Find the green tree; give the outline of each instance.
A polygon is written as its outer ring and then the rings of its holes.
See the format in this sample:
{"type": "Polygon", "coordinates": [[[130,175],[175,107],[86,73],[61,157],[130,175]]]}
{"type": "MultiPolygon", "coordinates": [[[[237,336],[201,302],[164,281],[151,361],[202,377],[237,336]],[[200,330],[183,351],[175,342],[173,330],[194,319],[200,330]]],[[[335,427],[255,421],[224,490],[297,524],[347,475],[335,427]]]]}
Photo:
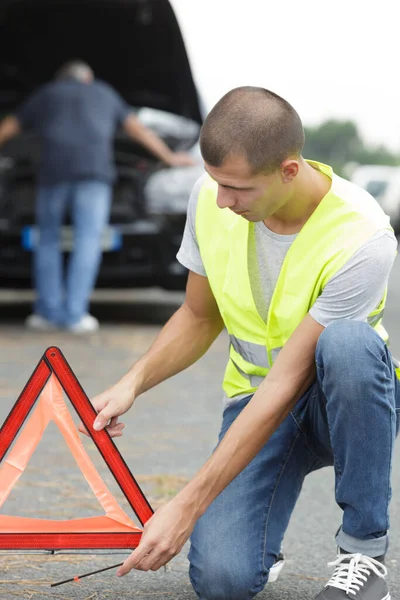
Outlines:
{"type": "Polygon", "coordinates": [[[380,164],[395,165],[400,164],[400,156],[390,151],[382,145],[373,147],[367,146],[361,136],[358,128],[354,122],[348,120],[344,121],[330,119],[315,127],[305,127],[306,142],[303,155],[307,158],[318,160],[331,165],[337,174],[341,174],[346,163],[370,164],[380,164]]]}

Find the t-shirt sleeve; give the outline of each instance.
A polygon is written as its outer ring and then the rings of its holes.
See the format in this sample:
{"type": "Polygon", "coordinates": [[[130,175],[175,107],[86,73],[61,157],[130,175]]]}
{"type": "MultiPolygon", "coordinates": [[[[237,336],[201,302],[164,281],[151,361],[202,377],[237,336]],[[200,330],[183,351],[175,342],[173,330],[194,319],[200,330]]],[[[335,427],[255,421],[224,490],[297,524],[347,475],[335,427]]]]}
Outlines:
{"type": "Polygon", "coordinates": [[[124,122],[128,115],[132,113],[133,111],[132,107],[127,103],[125,101],[115,89],[107,83],[98,80],[97,85],[99,86],[104,90],[106,90],[108,94],[113,107],[116,127],[120,127],[124,122]]]}
{"type": "Polygon", "coordinates": [[[330,280],[326,285],[322,293],[317,299],[309,312],[312,317],[325,328],[332,322],[341,319],[349,319],[361,321],[366,321],[369,314],[376,309],[382,299],[385,290],[388,284],[389,276],[395,259],[397,247],[397,241],[393,233],[384,231],[377,234],[361,247],[330,280]]]}
{"type": "Polygon", "coordinates": [[[46,88],[42,88],[30,95],[16,111],[15,116],[21,125],[22,129],[31,130],[37,129],[40,125],[42,121],[42,116],[47,113],[47,107],[46,103],[47,99],[47,93],[46,88]]]}
{"type": "Polygon", "coordinates": [[[118,94],[116,97],[116,122],[118,127],[122,125],[128,116],[130,114],[134,111],[132,109],[118,94]]]}
{"type": "Polygon", "coordinates": [[[202,260],[196,235],[196,212],[199,193],[204,180],[205,175],[204,175],[198,179],[193,188],[189,199],[186,222],[183,236],[180,248],[177,255],[177,260],[186,268],[202,276],[207,276],[202,260]]]}

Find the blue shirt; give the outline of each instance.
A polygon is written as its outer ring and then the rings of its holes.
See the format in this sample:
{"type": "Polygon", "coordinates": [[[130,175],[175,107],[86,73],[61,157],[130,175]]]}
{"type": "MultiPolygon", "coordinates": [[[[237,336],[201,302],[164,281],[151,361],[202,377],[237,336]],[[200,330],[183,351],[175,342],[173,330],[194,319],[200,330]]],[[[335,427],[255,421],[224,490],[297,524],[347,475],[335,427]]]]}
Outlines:
{"type": "Polygon", "coordinates": [[[123,122],[132,110],[112,88],[103,82],[97,81],[88,84],[69,78],[49,83],[42,87],[25,101],[18,111],[16,115],[23,129],[30,130],[39,135],[42,141],[41,160],[38,177],[40,185],[51,185],[67,181],[83,179],[96,179],[112,183],[116,175],[113,157],[113,142],[116,130],[123,122]]]}

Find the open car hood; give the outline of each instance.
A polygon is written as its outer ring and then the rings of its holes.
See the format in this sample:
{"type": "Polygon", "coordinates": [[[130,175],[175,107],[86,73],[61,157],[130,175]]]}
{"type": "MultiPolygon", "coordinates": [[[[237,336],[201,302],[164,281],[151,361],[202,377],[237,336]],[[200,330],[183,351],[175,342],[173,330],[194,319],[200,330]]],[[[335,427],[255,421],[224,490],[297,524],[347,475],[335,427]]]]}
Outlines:
{"type": "Polygon", "coordinates": [[[93,69],[97,78],[104,80],[116,88],[128,103],[136,108],[144,106],[177,114],[201,124],[202,118],[201,106],[194,83],[185,47],[176,17],[168,0],[0,0],[0,113],[4,114],[12,110],[35,88],[53,78],[55,71],[68,60],[79,59],[86,61],[93,69]]]}

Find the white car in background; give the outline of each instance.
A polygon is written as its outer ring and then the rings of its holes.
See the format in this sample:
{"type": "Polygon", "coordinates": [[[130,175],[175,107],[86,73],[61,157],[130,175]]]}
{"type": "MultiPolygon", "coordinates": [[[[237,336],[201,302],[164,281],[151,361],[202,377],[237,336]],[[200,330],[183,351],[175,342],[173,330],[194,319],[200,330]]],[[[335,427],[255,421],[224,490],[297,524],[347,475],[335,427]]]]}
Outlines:
{"type": "Polygon", "coordinates": [[[357,167],[353,172],[351,176],[351,181],[367,190],[379,203],[385,212],[390,218],[392,226],[397,234],[400,235],[400,166],[370,165],[363,165],[357,167]]]}

